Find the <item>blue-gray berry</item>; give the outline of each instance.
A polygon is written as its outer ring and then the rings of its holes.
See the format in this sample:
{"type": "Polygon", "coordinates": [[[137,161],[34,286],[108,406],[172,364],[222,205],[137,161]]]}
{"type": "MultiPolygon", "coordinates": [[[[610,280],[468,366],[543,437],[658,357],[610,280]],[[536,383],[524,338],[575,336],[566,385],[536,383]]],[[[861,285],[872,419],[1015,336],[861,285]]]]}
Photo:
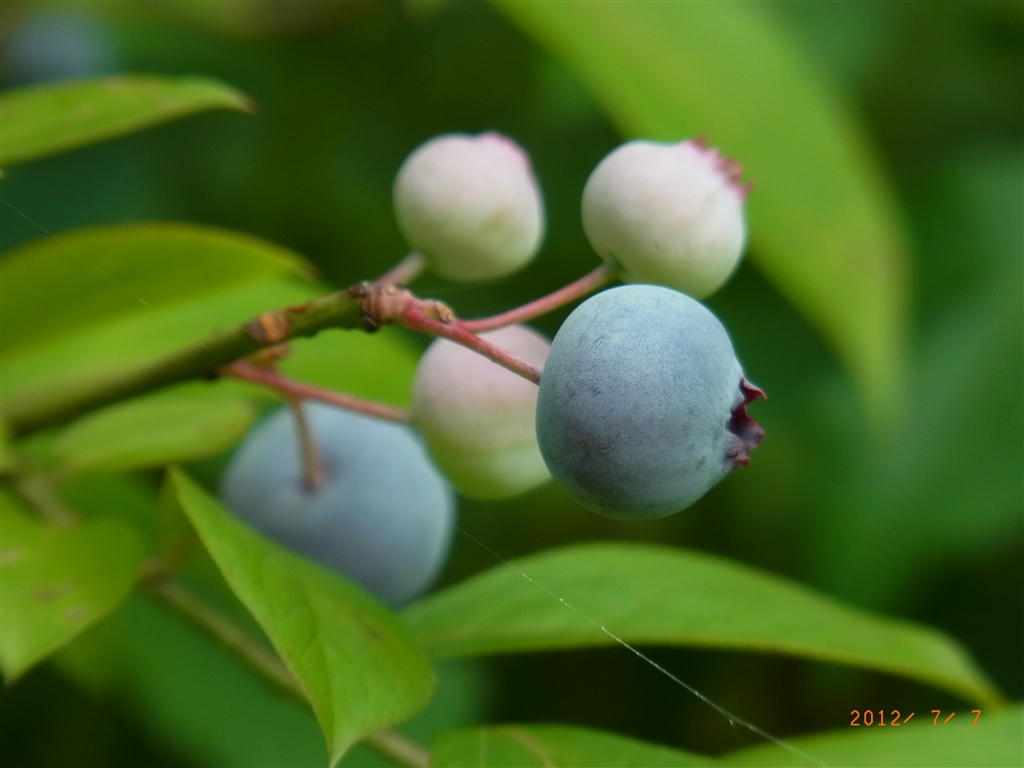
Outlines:
{"type": "Polygon", "coordinates": [[[401,605],[425,590],[443,566],[454,527],[454,496],[447,482],[430,461],[421,442],[409,427],[318,403],[305,403],[303,407],[320,456],[325,482],[317,491],[304,486],[301,453],[293,415],[287,407],[272,414],[249,433],[231,460],[222,482],[221,499],[230,510],[267,536],[347,576],[390,605],[401,605]]]}
{"type": "Polygon", "coordinates": [[[603,515],[633,519],[658,518],[691,505],[734,467],[747,463],[749,451],[760,442],[764,431],[746,414],[745,403],[764,393],[746,382],[726,331],[717,318],[698,301],[669,288],[647,285],[628,285],[607,290],[588,299],[569,316],[556,335],[542,373],[537,408],[537,435],[541,452],[554,479],[582,505],[603,515]]]}

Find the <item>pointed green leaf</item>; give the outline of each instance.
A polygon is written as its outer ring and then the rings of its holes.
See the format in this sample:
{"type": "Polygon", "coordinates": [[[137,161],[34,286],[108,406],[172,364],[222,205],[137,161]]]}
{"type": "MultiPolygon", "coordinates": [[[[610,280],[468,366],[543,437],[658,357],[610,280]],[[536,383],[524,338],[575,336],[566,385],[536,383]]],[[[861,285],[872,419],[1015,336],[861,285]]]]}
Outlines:
{"type": "Polygon", "coordinates": [[[202,458],[225,450],[244,435],[256,418],[256,409],[249,401],[236,397],[220,396],[214,388],[186,386],[117,404],[92,413],[72,423],[57,435],[51,447],[52,457],[63,474],[77,474],[87,472],[121,472],[202,458]]]}
{"type": "Polygon", "coordinates": [[[385,326],[371,335],[357,332],[322,333],[313,338],[299,339],[289,342],[291,353],[278,364],[281,372],[294,379],[324,388],[341,391],[357,396],[406,408],[411,405],[412,383],[422,350],[416,347],[399,329],[385,326]]]}
{"type": "Polygon", "coordinates": [[[792,582],[726,560],[698,552],[647,545],[592,543],[552,550],[497,567],[407,607],[402,616],[418,640],[437,658],[615,644],[612,633],[630,643],[692,646],[779,653],[856,666],[906,676],[956,692],[970,700],[991,704],[1001,697],[958,643],[931,629],[850,608],[792,582]]]}
{"type": "Polygon", "coordinates": [[[112,638],[106,653],[115,655],[120,668],[120,693],[127,694],[133,706],[133,716],[164,743],[174,744],[181,765],[203,765],[221,768],[325,768],[329,759],[322,734],[311,710],[277,694],[232,655],[178,617],[150,601],[132,597],[112,619],[112,638]]]}
{"type": "Polygon", "coordinates": [[[352,743],[378,728],[405,720],[428,703],[436,681],[429,661],[390,612],[352,583],[270,542],[237,520],[180,471],[171,471],[180,504],[229,585],[265,631],[278,653],[303,687],[325,735],[333,766],[352,743]]]}
{"type": "Polygon", "coordinates": [[[277,276],[311,274],[311,268],[298,256],[276,245],[242,234],[216,228],[187,224],[153,223],[91,227],[34,242],[6,253],[0,264],[0,349],[5,357],[17,349],[46,340],[74,335],[98,323],[212,295],[237,285],[277,276]]]}
{"type": "Polygon", "coordinates": [[[10,430],[5,421],[0,421],[0,474],[14,471],[17,466],[19,461],[17,451],[11,438],[10,430]]]}
{"type": "Polygon", "coordinates": [[[907,304],[905,237],[894,194],[847,103],[823,82],[815,66],[759,3],[646,2],[532,3],[494,0],[502,11],[574,69],[627,136],[672,141],[702,135],[741,164],[756,186],[748,201],[752,258],[771,281],[813,322],[852,372],[876,417],[892,406],[901,386],[907,304]]]}
{"type": "MultiPolygon", "coordinates": [[[[85,474],[68,479],[60,484],[59,500],[87,520],[110,517],[130,526],[138,537],[143,546],[145,557],[159,556],[170,570],[173,565],[162,548],[158,530],[159,496],[150,479],[138,474],[85,474]]],[[[183,519],[182,525],[193,531],[183,519]]]]}
{"type": "MultiPolygon", "coordinates": [[[[892,728],[892,710],[885,710],[887,726],[879,727],[876,709],[874,726],[848,727],[844,730],[791,740],[792,745],[821,765],[888,768],[895,765],[904,768],[993,768],[997,766],[1020,766],[1024,757],[1024,706],[1019,704],[999,711],[982,710],[975,725],[975,715],[969,707],[943,711],[936,725],[931,711],[917,711],[909,722],[892,728]],[[954,712],[949,722],[943,722],[954,712]]],[[[719,759],[723,765],[762,768],[774,766],[792,766],[799,768],[812,764],[778,744],[766,744],[724,755],[719,759]]],[[[910,710],[898,713],[901,723],[910,715],[910,710]]]]}
{"type": "Polygon", "coordinates": [[[85,521],[67,529],[52,529],[27,514],[14,496],[0,490],[0,527],[2,534],[0,545],[0,577],[3,587],[0,596],[0,666],[8,681],[20,675],[115,608],[131,591],[143,557],[143,547],[137,534],[124,523],[109,517],[85,521]]]}
{"type": "Polygon", "coordinates": [[[688,766],[712,766],[718,763],[713,759],[610,733],[579,727],[555,725],[505,725],[482,728],[471,728],[442,732],[432,742],[431,767],[436,768],[526,768],[530,766],[557,768],[673,768],[688,766]]]}
{"type": "Polygon", "coordinates": [[[31,160],[140,130],[147,127],[201,111],[219,108],[252,111],[251,102],[236,90],[214,80],[195,77],[169,77],[125,75],[93,80],[80,80],[34,85],[5,92],[0,96],[0,164],[6,166],[31,160]]]}
{"type": "MultiPolygon", "coordinates": [[[[262,312],[302,302],[316,295],[312,286],[280,278],[272,278],[244,284],[187,302],[117,317],[72,335],[58,337],[39,346],[23,349],[3,360],[4,385],[0,394],[4,416],[16,428],[56,402],[75,400],[79,393],[92,391],[142,368],[154,359],[200,340],[211,332],[245,321],[262,312]]],[[[268,389],[222,380],[215,385],[252,396],[276,398],[268,389]]]]}

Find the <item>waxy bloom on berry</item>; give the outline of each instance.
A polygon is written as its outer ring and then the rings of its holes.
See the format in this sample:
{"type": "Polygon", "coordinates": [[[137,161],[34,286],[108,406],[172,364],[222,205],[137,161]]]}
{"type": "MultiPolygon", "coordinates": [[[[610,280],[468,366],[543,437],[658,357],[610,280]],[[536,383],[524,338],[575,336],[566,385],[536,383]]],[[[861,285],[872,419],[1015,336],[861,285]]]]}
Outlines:
{"type": "Polygon", "coordinates": [[[431,139],[413,152],[398,171],[393,190],[394,204],[398,225],[410,246],[425,255],[432,270],[443,277],[460,282],[474,282],[506,276],[525,266],[537,253],[543,236],[544,218],[541,196],[526,153],[513,141],[495,132],[477,135],[447,134],[431,139]]]}
{"type": "Polygon", "coordinates": [[[764,431],[746,414],[746,403],[764,394],[746,381],[725,328],[709,310],[690,296],[661,286],[629,285],[609,289],[588,299],[573,311],[556,334],[541,377],[537,409],[537,439],[552,477],[581,505],[606,516],[630,519],[660,518],[691,505],[734,468],[747,464],[749,452],[760,443],[764,431]]]}
{"type": "Polygon", "coordinates": [[[449,484],[431,462],[419,437],[411,428],[320,403],[303,404],[325,479],[323,486],[312,491],[303,482],[303,460],[293,412],[283,407],[256,426],[238,447],[223,476],[220,495],[224,505],[238,517],[268,537],[344,575],[390,605],[402,605],[425,591],[443,567],[455,527],[455,500],[449,484]]]}
{"type": "Polygon", "coordinates": [[[627,281],[665,285],[699,298],[712,294],[727,280],[740,260],[746,238],[743,205],[748,188],[740,184],[740,166],[697,140],[671,144],[638,140],[621,145],[598,164],[585,185],[582,201],[583,227],[592,246],[602,258],[620,263],[627,281]]]}
{"type": "MultiPolygon", "coordinates": [[[[467,497],[481,499],[503,499],[523,493],[548,480],[550,476],[539,451],[534,427],[538,387],[468,348],[444,339],[438,339],[431,344],[419,363],[412,390],[413,421],[426,438],[432,457],[458,491],[467,497]]],[[[481,334],[481,338],[538,366],[542,366],[550,348],[548,340],[528,327],[516,324],[481,334]]]]}

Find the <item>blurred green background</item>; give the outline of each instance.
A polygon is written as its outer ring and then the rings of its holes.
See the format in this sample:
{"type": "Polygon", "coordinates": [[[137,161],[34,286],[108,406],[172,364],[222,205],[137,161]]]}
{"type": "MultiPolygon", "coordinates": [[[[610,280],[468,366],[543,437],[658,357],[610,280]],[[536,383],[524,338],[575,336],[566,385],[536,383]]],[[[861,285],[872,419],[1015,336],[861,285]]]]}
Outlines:
{"type": "MultiPolygon", "coordinates": [[[[708,302],[729,329],[746,371],[772,398],[751,408],[768,435],[750,463],[688,511],[661,521],[630,524],[598,518],[576,506],[552,485],[501,504],[460,503],[461,527],[506,559],[573,541],[612,538],[656,541],[711,551],[801,581],[854,604],[931,624],[962,640],[1009,698],[1024,698],[1024,317],[1024,4],[1017,2],[767,2],[752,17],[851,120],[905,239],[906,353],[903,400],[875,412],[833,344],[771,271],[758,217],[754,217],[750,255],[732,281],[708,302]]],[[[579,196],[591,168],[622,140],[625,120],[574,58],[515,13],[476,2],[318,3],[253,1],[245,3],[2,3],[2,87],[55,78],[122,72],[208,75],[235,86],[258,102],[257,116],[212,112],[7,172],[0,189],[0,243],[3,249],[83,225],[141,220],[190,221],[237,229],[292,248],[317,264],[326,280],[340,286],[381,273],[405,253],[389,204],[392,176],[409,151],[437,132],[499,130],[529,150],[547,205],[548,231],[541,255],[525,272],[494,285],[463,287],[425,276],[416,291],[447,301],[465,318],[508,308],[561,286],[597,264],[579,223],[579,196]]],[[[106,675],[87,682],[88,638],[0,693],[0,765],[316,765],[326,759],[322,739],[310,714],[272,697],[218,649],[138,597],[91,633],[116,633],[124,649],[106,675]]],[[[406,731],[422,739],[441,726],[503,721],[558,721],[592,726],[713,754],[756,740],[625,651],[608,649],[519,656],[443,666],[441,694],[406,731]]],[[[790,659],[721,652],[654,649],[650,656],[733,712],[781,737],[846,726],[851,709],[954,709],[964,703],[942,692],[890,677],[790,659]]],[[[97,478],[69,490],[81,506],[145,507],[160,481],[156,472],[126,483],[97,478]]],[[[442,585],[497,564],[493,553],[459,534],[442,585]]],[[[709,2],[701,5],[712,28],[734,11],[709,2]]],[[[534,323],[552,336],[569,308],[534,323]]],[[[742,57],[712,63],[724,70],[757,66],[742,57]]],[[[356,748],[343,765],[379,764],[356,748]]],[[[733,105],[705,105],[727,126],[733,105]]],[[[192,469],[215,484],[218,461],[192,469]]],[[[752,200],[772,194],[755,172],[752,200]]]]}

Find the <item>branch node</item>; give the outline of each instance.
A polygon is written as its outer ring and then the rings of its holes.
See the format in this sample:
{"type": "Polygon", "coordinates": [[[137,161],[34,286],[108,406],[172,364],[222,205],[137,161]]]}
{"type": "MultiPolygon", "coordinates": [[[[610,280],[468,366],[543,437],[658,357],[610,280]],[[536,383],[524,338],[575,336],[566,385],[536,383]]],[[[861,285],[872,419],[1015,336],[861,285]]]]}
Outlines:
{"type": "Polygon", "coordinates": [[[431,319],[437,320],[446,324],[452,324],[455,320],[455,315],[452,309],[442,302],[435,300],[420,300],[419,304],[425,316],[431,319]]]}
{"type": "Polygon", "coordinates": [[[291,324],[286,312],[275,311],[263,314],[245,324],[245,332],[256,342],[261,345],[277,344],[287,339],[290,334],[291,324]]]}
{"type": "Polygon", "coordinates": [[[353,298],[358,299],[365,299],[370,294],[371,288],[371,283],[367,281],[363,281],[352,285],[347,289],[348,294],[353,298]]]}

